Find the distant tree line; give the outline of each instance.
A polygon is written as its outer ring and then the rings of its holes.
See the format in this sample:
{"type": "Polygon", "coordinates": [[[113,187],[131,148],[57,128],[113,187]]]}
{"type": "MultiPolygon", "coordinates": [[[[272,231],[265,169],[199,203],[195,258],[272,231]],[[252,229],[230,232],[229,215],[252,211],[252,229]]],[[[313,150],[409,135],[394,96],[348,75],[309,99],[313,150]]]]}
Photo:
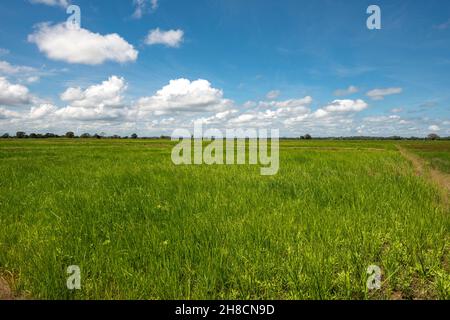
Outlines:
{"type": "Polygon", "coordinates": [[[73,132],[70,131],[63,135],[60,135],[52,133],[39,134],[33,133],[28,134],[22,131],[18,131],[15,135],[11,135],[8,133],[3,134],[0,138],[6,139],[10,138],[23,139],[42,139],[57,138],[80,139],[138,139],[138,135],[134,133],[130,136],[121,136],[117,135],[107,136],[104,134],[97,134],[84,133],[78,136],[73,132]]]}
{"type": "MultiPolygon", "coordinates": [[[[75,133],[70,131],[63,135],[59,135],[52,133],[39,134],[33,133],[28,134],[22,131],[17,131],[14,137],[7,133],[3,134],[0,138],[7,139],[11,138],[22,139],[42,139],[57,138],[80,139],[138,139],[138,135],[135,133],[129,136],[124,136],[116,135],[108,136],[103,133],[97,134],[84,133],[78,136],[75,133]]],[[[338,137],[316,137],[315,140],[450,140],[450,137],[441,137],[438,135],[433,133],[428,135],[427,137],[403,137],[399,136],[381,137],[356,136],[338,137]]],[[[312,140],[313,138],[310,134],[306,134],[297,138],[289,137],[281,137],[280,140],[312,140]]],[[[171,139],[171,137],[162,135],[157,137],[141,137],[140,139],[171,139]]]]}
{"type": "MultiPolygon", "coordinates": [[[[413,136],[409,137],[393,136],[384,137],[370,136],[363,136],[331,137],[321,137],[315,138],[313,139],[319,140],[413,140],[450,140],[450,137],[441,137],[438,135],[433,133],[425,137],[417,137],[413,136]]],[[[308,138],[305,136],[299,138],[302,139],[312,139],[311,137],[308,138]]],[[[280,138],[283,139],[285,138],[280,138]]]]}

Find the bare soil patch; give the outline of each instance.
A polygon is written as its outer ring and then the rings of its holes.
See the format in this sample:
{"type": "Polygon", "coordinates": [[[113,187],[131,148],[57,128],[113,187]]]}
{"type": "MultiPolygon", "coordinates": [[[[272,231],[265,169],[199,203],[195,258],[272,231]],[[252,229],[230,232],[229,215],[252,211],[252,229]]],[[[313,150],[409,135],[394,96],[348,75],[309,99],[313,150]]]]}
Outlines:
{"type": "Polygon", "coordinates": [[[13,294],[8,283],[4,278],[0,276],[0,300],[13,300],[14,298],[13,294]]]}

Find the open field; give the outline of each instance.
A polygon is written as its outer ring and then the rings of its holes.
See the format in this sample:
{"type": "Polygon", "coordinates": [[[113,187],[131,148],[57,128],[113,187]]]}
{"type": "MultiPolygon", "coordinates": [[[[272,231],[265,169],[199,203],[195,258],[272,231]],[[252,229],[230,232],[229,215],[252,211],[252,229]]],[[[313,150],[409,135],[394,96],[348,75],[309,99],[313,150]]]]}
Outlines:
{"type": "Polygon", "coordinates": [[[415,153],[429,162],[432,167],[441,171],[445,173],[450,174],[450,143],[447,141],[436,141],[432,143],[412,142],[404,143],[404,147],[411,151],[415,153]]]}
{"type": "Polygon", "coordinates": [[[417,174],[414,165],[399,152],[397,144],[430,162],[432,166],[448,173],[450,142],[338,141],[282,141],[280,147],[280,170],[276,176],[260,176],[259,166],[174,166],[170,157],[173,143],[163,140],[80,140],[51,139],[47,140],[0,140],[0,274],[9,284],[17,296],[50,299],[381,299],[450,299],[450,212],[442,197],[438,186],[425,177],[417,174]],[[79,264],[82,271],[82,289],[74,292],[66,288],[66,267],[79,264]],[[382,289],[377,291],[367,291],[368,265],[379,265],[382,271],[382,289]]]}

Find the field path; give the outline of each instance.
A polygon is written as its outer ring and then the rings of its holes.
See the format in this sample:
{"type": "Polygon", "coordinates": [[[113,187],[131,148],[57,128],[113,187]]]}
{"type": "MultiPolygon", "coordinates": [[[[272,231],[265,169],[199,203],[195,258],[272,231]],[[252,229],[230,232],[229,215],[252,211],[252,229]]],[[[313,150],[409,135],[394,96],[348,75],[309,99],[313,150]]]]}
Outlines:
{"type": "Polygon", "coordinates": [[[436,185],[440,188],[442,195],[443,202],[447,206],[449,205],[450,185],[450,175],[433,168],[426,164],[425,160],[416,155],[402,147],[397,145],[399,152],[408,160],[412,163],[418,175],[425,177],[432,181],[436,185]]]}
{"type": "Polygon", "coordinates": [[[4,280],[0,275],[0,300],[13,300],[14,298],[11,290],[6,280],[4,280]]]}

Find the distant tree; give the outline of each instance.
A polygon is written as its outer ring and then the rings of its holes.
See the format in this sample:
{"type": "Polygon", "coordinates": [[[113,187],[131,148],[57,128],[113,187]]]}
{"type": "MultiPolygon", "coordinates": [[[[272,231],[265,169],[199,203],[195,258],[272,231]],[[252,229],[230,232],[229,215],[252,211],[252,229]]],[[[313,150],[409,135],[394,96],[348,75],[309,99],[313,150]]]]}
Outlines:
{"type": "Polygon", "coordinates": [[[30,133],[29,138],[34,139],[38,138],[37,134],[35,133],[30,133]]]}
{"type": "Polygon", "coordinates": [[[58,137],[56,134],[52,133],[47,133],[43,136],[46,138],[54,138],[58,137]]]}
{"type": "Polygon", "coordinates": [[[65,135],[66,138],[70,138],[71,139],[75,137],[75,136],[74,132],[67,132],[65,135]]]}
{"type": "Polygon", "coordinates": [[[102,136],[98,134],[94,134],[94,136],[93,137],[97,139],[102,139],[102,136]]]}
{"type": "Polygon", "coordinates": [[[91,138],[91,135],[88,133],[83,133],[80,137],[84,139],[89,138],[91,138]]]}
{"type": "Polygon", "coordinates": [[[311,138],[313,137],[309,134],[306,134],[304,137],[304,139],[309,140],[313,139],[311,138]]]}
{"type": "Polygon", "coordinates": [[[139,136],[135,133],[134,132],[131,136],[132,139],[137,139],[138,137],[139,136]]]}
{"type": "Polygon", "coordinates": [[[429,134],[427,138],[430,140],[438,140],[440,139],[439,135],[438,135],[434,133],[430,134],[429,134]]]}
{"type": "Polygon", "coordinates": [[[2,135],[2,138],[6,139],[10,138],[10,135],[7,133],[6,133],[2,135]]]}
{"type": "Polygon", "coordinates": [[[21,139],[26,138],[26,134],[27,133],[23,132],[20,131],[16,133],[16,138],[17,138],[21,139]]]}

